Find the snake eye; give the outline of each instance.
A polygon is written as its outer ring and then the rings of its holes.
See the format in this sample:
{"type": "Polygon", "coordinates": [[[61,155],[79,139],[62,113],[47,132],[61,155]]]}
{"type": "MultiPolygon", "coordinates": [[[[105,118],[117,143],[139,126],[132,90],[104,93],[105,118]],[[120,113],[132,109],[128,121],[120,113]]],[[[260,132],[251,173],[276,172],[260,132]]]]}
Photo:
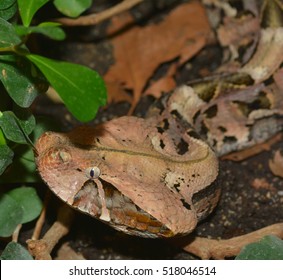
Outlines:
{"type": "Polygon", "coordinates": [[[86,176],[91,179],[96,179],[100,176],[101,172],[99,168],[97,167],[90,167],[86,169],[85,172],[86,176]]]}

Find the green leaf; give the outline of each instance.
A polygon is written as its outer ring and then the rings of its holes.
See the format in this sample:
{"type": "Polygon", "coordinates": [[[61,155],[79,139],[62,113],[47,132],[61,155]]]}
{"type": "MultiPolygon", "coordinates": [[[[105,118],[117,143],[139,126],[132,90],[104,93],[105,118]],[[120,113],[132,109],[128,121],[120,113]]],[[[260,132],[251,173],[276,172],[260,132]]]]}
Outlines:
{"type": "Polygon", "coordinates": [[[56,6],[57,10],[64,14],[65,15],[71,17],[76,17],[78,16],[91,6],[92,2],[92,0],[54,0],[54,5],[56,6]]]}
{"type": "Polygon", "coordinates": [[[272,235],[268,235],[263,238],[258,242],[249,244],[242,249],[240,253],[236,258],[236,260],[283,260],[283,241],[277,237],[272,235]]]}
{"type": "Polygon", "coordinates": [[[32,33],[38,33],[46,36],[54,40],[64,40],[66,37],[65,33],[58,23],[45,22],[43,23],[42,23],[37,26],[27,27],[20,25],[15,26],[16,31],[18,35],[22,37],[25,36],[26,36],[32,33]]]}
{"type": "Polygon", "coordinates": [[[16,3],[16,0],[1,0],[0,3],[0,10],[9,8],[10,7],[15,3],[16,3]]]}
{"type": "Polygon", "coordinates": [[[24,131],[27,135],[31,134],[31,133],[34,129],[36,125],[35,118],[30,112],[29,110],[22,108],[18,106],[14,106],[14,110],[13,111],[16,116],[20,126],[24,131]]]}
{"type": "Polygon", "coordinates": [[[14,46],[19,45],[21,42],[21,40],[17,34],[15,30],[14,26],[5,20],[1,18],[0,19],[0,50],[1,52],[1,48],[10,48],[14,46]]]}
{"type": "Polygon", "coordinates": [[[0,236],[5,237],[11,236],[18,225],[34,220],[39,215],[42,208],[42,203],[36,193],[35,189],[30,187],[21,187],[12,190],[6,193],[0,194],[0,236]]]}
{"type": "Polygon", "coordinates": [[[7,194],[0,194],[0,236],[2,237],[6,237],[11,236],[17,226],[17,225],[21,224],[22,219],[23,215],[23,210],[21,206],[12,197],[7,194]]]}
{"type": "Polygon", "coordinates": [[[24,26],[28,27],[29,26],[34,15],[42,6],[46,4],[49,0],[18,0],[19,11],[23,22],[24,26]]]}
{"type": "Polygon", "coordinates": [[[48,86],[47,82],[43,76],[28,60],[23,57],[12,55],[0,55],[0,73],[3,75],[0,75],[0,79],[8,93],[17,105],[27,108],[31,105],[35,98],[39,94],[44,92],[47,90],[48,86]]]}
{"type": "Polygon", "coordinates": [[[2,18],[6,20],[8,20],[14,16],[17,10],[17,1],[15,0],[1,0],[0,3],[0,18],[2,18]]]}
{"type": "Polygon", "coordinates": [[[23,246],[15,242],[12,242],[8,243],[1,255],[0,258],[0,260],[33,260],[32,256],[29,253],[23,246]]]}
{"type": "Polygon", "coordinates": [[[12,141],[17,143],[26,144],[28,143],[25,135],[29,135],[31,133],[35,126],[35,120],[34,116],[27,112],[28,111],[24,112],[18,113],[18,117],[11,111],[4,111],[0,117],[0,126],[6,138],[12,141]]]}
{"type": "MultiPolygon", "coordinates": [[[[1,129],[0,130],[0,147],[2,145],[6,145],[7,143],[3,133],[1,129]]],[[[0,117],[3,115],[1,111],[0,113],[0,117]]]]}
{"type": "Polygon", "coordinates": [[[29,54],[27,58],[31,60],[42,72],[53,87],[58,93],[68,108],[77,119],[83,122],[89,121],[95,117],[99,106],[106,104],[106,88],[103,80],[96,72],[84,66],[65,62],[61,62],[49,59],[41,56],[29,54]]]}
{"type": "Polygon", "coordinates": [[[14,154],[13,163],[4,173],[0,178],[1,183],[20,183],[24,182],[29,183],[40,182],[40,178],[37,172],[36,171],[36,166],[34,160],[34,155],[33,151],[31,147],[27,145],[17,145],[13,150],[14,154]]]}
{"type": "Polygon", "coordinates": [[[42,203],[40,199],[37,194],[35,189],[31,187],[20,187],[22,188],[17,188],[10,191],[7,194],[11,197],[22,207],[23,213],[21,221],[21,224],[29,222],[33,220],[37,217],[38,217],[41,211],[42,207],[42,203]]]}
{"type": "Polygon", "coordinates": [[[6,145],[0,145],[0,175],[3,174],[3,173],[8,166],[12,163],[12,161],[14,154],[12,150],[6,145]]]}

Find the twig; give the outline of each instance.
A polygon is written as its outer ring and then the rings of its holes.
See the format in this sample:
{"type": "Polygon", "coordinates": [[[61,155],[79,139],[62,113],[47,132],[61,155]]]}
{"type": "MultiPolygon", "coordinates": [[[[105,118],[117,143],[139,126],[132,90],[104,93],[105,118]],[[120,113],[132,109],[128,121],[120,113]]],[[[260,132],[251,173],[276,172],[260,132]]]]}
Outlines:
{"type": "Polygon", "coordinates": [[[31,254],[38,260],[51,260],[51,256],[50,254],[53,249],[60,239],[68,233],[74,216],[74,212],[68,205],[63,205],[59,210],[57,220],[47,232],[42,239],[38,240],[27,240],[28,248],[31,254]]]}
{"type": "Polygon", "coordinates": [[[281,132],[280,132],[268,140],[263,143],[257,144],[249,148],[239,151],[237,151],[221,157],[221,160],[228,160],[237,161],[241,161],[245,159],[260,153],[264,151],[266,151],[270,150],[272,146],[276,143],[280,142],[283,138],[283,133],[281,132]]]}
{"type": "Polygon", "coordinates": [[[36,240],[39,239],[41,232],[45,219],[47,207],[48,203],[49,203],[50,197],[51,192],[48,189],[47,192],[45,196],[42,210],[40,215],[36,223],[35,228],[33,232],[33,234],[31,238],[32,240],[36,240]]]}
{"type": "Polygon", "coordinates": [[[198,256],[203,259],[223,259],[226,257],[231,257],[237,255],[243,247],[251,243],[259,241],[262,238],[267,235],[275,235],[282,239],[283,237],[283,223],[277,223],[279,224],[274,224],[250,233],[240,236],[225,240],[214,240],[206,238],[197,237],[192,240],[191,243],[183,247],[184,250],[198,256]]]}
{"type": "Polygon", "coordinates": [[[99,23],[113,16],[129,9],[138,4],[142,2],[144,0],[124,0],[124,1],[102,12],[88,15],[79,17],[75,19],[67,18],[63,18],[55,19],[54,21],[58,22],[64,25],[71,26],[81,26],[94,25],[99,23]]]}

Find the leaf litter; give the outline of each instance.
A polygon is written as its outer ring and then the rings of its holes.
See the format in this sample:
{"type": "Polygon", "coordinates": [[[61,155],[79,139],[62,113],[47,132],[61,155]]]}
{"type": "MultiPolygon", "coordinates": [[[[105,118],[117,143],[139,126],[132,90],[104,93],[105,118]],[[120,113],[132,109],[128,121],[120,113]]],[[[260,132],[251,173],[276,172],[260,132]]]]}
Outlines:
{"type": "MultiPolygon", "coordinates": [[[[181,65],[192,57],[205,46],[208,37],[211,33],[211,29],[203,6],[198,2],[191,2],[179,6],[172,10],[160,23],[152,23],[143,27],[135,25],[121,32],[117,32],[115,36],[111,40],[114,51],[115,62],[104,76],[106,83],[114,83],[127,90],[132,90],[133,94],[131,102],[130,114],[132,112],[146,88],[148,81],[161,64],[172,60],[178,58],[176,62],[177,66],[181,65]]],[[[151,90],[146,92],[159,97],[162,90],[172,90],[176,86],[172,78],[175,72],[172,67],[167,73],[167,77],[162,77],[163,81],[156,81],[157,85],[150,84],[151,90]],[[167,81],[163,80],[167,78],[167,81]]],[[[125,14],[114,17],[112,20],[112,27],[120,24],[125,21],[125,14]]]]}

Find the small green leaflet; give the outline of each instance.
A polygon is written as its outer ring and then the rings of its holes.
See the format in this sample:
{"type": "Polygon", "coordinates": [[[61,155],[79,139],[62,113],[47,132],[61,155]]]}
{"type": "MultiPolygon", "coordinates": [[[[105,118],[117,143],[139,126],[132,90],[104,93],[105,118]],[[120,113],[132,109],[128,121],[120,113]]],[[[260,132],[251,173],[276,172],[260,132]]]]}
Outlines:
{"type": "Polygon", "coordinates": [[[15,4],[16,0],[1,0],[0,3],[0,9],[7,9],[13,5],[15,4]]]}
{"type": "Polygon", "coordinates": [[[41,211],[42,207],[42,203],[40,199],[37,194],[35,189],[31,187],[19,187],[8,192],[7,194],[17,202],[17,204],[21,206],[23,213],[22,219],[21,220],[21,224],[26,223],[31,221],[38,217],[41,211]]]}
{"type": "Polygon", "coordinates": [[[5,170],[12,162],[12,161],[14,154],[12,150],[6,145],[0,145],[0,177],[5,170]]]}
{"type": "Polygon", "coordinates": [[[0,194],[0,237],[7,237],[12,235],[17,226],[17,225],[29,222],[33,220],[38,217],[41,211],[42,207],[42,203],[40,199],[37,194],[35,189],[31,187],[21,187],[12,190],[8,192],[0,194]]]}
{"type": "Polygon", "coordinates": [[[3,193],[5,194],[0,194],[0,236],[2,237],[6,237],[11,236],[17,226],[17,225],[21,224],[21,221],[23,216],[23,212],[20,205],[11,197],[7,194],[3,193]]]}
{"type": "Polygon", "coordinates": [[[65,15],[71,17],[77,17],[92,5],[92,0],[54,0],[54,4],[58,10],[59,11],[65,15]]]}
{"type": "Polygon", "coordinates": [[[33,258],[28,251],[28,250],[18,243],[14,242],[10,242],[5,248],[0,257],[0,260],[33,260],[33,258]]]}
{"type": "Polygon", "coordinates": [[[58,23],[48,22],[44,22],[36,26],[27,27],[20,25],[15,25],[15,29],[18,35],[22,37],[28,35],[32,33],[39,33],[44,35],[54,40],[64,40],[66,37],[65,33],[58,23]]]}
{"type": "Polygon", "coordinates": [[[3,84],[9,95],[17,105],[27,108],[31,105],[35,98],[39,94],[44,92],[48,89],[48,84],[41,72],[37,70],[35,66],[28,60],[23,57],[15,55],[9,55],[0,55],[0,70],[2,75],[0,75],[0,80],[3,84]]]}
{"type": "Polygon", "coordinates": [[[1,18],[0,19],[0,48],[12,48],[12,47],[20,44],[21,42],[21,40],[17,34],[15,30],[14,26],[5,20],[1,18]]]}
{"type": "Polygon", "coordinates": [[[21,111],[18,118],[12,111],[6,111],[1,114],[0,119],[0,126],[6,138],[13,142],[23,144],[27,144],[28,142],[26,136],[30,134],[34,128],[35,126],[35,120],[34,116],[29,113],[28,111],[22,112],[21,111]]]}
{"type": "Polygon", "coordinates": [[[0,17],[6,20],[8,20],[14,16],[17,11],[17,0],[1,0],[0,3],[0,17]]]}
{"type": "Polygon", "coordinates": [[[34,15],[41,7],[49,1],[50,0],[18,0],[18,4],[20,13],[24,26],[28,27],[29,26],[34,15]]]}

